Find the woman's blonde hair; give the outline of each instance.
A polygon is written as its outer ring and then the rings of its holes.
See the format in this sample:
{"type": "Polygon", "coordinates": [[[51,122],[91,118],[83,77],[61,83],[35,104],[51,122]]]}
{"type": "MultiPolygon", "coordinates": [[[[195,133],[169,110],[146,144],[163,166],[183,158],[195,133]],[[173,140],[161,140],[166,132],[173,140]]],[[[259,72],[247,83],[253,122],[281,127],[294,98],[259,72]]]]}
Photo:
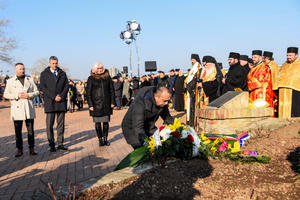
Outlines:
{"type": "Polygon", "coordinates": [[[98,67],[101,66],[103,67],[103,64],[101,62],[97,62],[93,65],[92,69],[92,73],[96,73],[98,67]]]}

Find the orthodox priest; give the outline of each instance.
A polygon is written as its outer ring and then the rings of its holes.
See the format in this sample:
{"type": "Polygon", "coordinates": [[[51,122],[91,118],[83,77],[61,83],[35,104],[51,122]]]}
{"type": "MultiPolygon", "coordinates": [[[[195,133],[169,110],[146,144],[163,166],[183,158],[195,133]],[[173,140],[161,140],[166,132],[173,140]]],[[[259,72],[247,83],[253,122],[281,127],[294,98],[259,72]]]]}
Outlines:
{"type": "Polygon", "coordinates": [[[196,100],[196,93],[198,96],[198,90],[196,86],[197,82],[197,78],[200,77],[200,74],[202,70],[201,63],[200,59],[198,54],[192,54],[191,57],[192,67],[185,81],[186,88],[187,90],[186,101],[186,105],[187,111],[186,120],[187,124],[188,124],[193,127],[194,126],[195,102],[198,98],[196,100]]]}
{"type": "Polygon", "coordinates": [[[239,62],[240,57],[240,53],[230,52],[228,60],[230,67],[225,77],[226,78],[223,78],[222,82],[224,85],[223,90],[223,94],[224,94],[229,91],[234,91],[239,88],[241,91],[245,81],[246,81],[244,75],[244,71],[242,67],[239,62]]]}
{"type": "Polygon", "coordinates": [[[257,107],[264,106],[273,107],[273,95],[272,84],[271,71],[269,66],[263,62],[262,61],[262,51],[260,50],[253,50],[252,53],[252,58],[254,65],[254,66],[250,71],[248,75],[248,86],[250,94],[250,98],[254,103],[254,105],[259,106],[257,107]]]}
{"type": "Polygon", "coordinates": [[[248,55],[240,55],[240,65],[242,66],[244,73],[244,78],[242,78],[246,81],[244,81],[241,89],[244,91],[248,91],[248,82],[247,80],[248,74],[250,70],[248,62],[248,55]]]}
{"type": "Polygon", "coordinates": [[[220,69],[217,68],[217,63],[215,58],[211,56],[205,56],[204,60],[205,64],[200,76],[200,81],[197,85],[201,88],[200,97],[200,108],[201,108],[207,105],[211,102],[218,98],[220,95],[219,88],[220,84],[218,81],[218,74],[222,74],[221,72],[217,73],[220,69]]]}
{"type": "Polygon", "coordinates": [[[269,66],[271,70],[272,83],[273,95],[274,109],[276,118],[278,115],[278,81],[279,71],[280,69],[278,65],[274,60],[273,56],[273,52],[268,51],[264,51],[263,56],[263,62],[269,66]]]}
{"type": "Polygon", "coordinates": [[[287,60],[282,66],[279,73],[279,80],[278,84],[279,92],[279,118],[283,118],[300,117],[300,63],[300,59],[298,59],[298,48],[296,47],[289,47],[287,50],[287,60]]]}
{"type": "Polygon", "coordinates": [[[185,76],[184,78],[184,73],[180,70],[176,79],[175,78],[174,89],[175,102],[174,109],[178,112],[184,111],[184,82],[185,76]]]}

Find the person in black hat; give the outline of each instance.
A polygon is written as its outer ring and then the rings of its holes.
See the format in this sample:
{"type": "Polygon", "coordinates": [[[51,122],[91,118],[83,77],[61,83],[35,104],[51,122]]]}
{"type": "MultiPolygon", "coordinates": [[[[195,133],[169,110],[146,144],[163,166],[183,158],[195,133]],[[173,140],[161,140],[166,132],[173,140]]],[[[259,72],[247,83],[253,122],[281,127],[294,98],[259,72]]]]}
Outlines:
{"type": "Polygon", "coordinates": [[[206,56],[203,58],[204,64],[205,62],[204,68],[201,74],[200,79],[198,86],[202,89],[200,94],[202,94],[200,98],[202,102],[199,103],[202,105],[207,105],[219,97],[221,93],[220,88],[222,79],[222,74],[218,65],[215,58],[211,56],[206,56]],[[218,75],[221,76],[219,79],[218,75]]]}
{"type": "Polygon", "coordinates": [[[199,79],[201,72],[202,68],[200,59],[198,54],[192,54],[191,57],[192,67],[188,74],[187,78],[186,79],[186,88],[187,92],[186,103],[187,112],[186,119],[186,123],[193,127],[194,125],[194,119],[196,95],[199,97],[199,93],[197,92],[198,90],[196,84],[197,86],[197,79],[199,79]]]}
{"type": "MultiPolygon", "coordinates": [[[[248,56],[246,55],[240,55],[240,65],[243,67],[248,67],[248,56]]],[[[250,72],[250,69],[249,70],[250,72]]]]}
{"type": "Polygon", "coordinates": [[[254,66],[254,64],[252,58],[248,58],[248,65],[250,69],[251,70],[254,66]]]}
{"type": "Polygon", "coordinates": [[[278,110],[277,106],[278,104],[278,82],[279,70],[280,70],[279,66],[274,60],[273,56],[273,52],[268,51],[264,51],[263,56],[263,62],[270,67],[271,71],[272,82],[272,86],[274,98],[273,97],[275,112],[275,116],[277,116],[278,110]]]}
{"type": "Polygon", "coordinates": [[[287,62],[290,63],[291,63],[297,60],[298,58],[298,48],[296,47],[289,47],[287,50],[287,62]]]}
{"type": "Polygon", "coordinates": [[[179,75],[180,69],[178,68],[176,69],[175,70],[175,76],[177,77],[179,75]]]}
{"type": "Polygon", "coordinates": [[[259,65],[262,61],[262,51],[260,50],[253,50],[252,53],[252,58],[254,65],[255,66],[259,65]]]}
{"type": "Polygon", "coordinates": [[[198,54],[192,54],[191,57],[192,63],[197,63],[195,62],[201,63],[200,59],[198,54]]]}
{"type": "Polygon", "coordinates": [[[240,58],[240,64],[243,68],[244,72],[244,77],[245,75],[244,79],[246,80],[244,83],[243,87],[241,89],[244,91],[248,91],[248,74],[250,70],[250,68],[248,64],[248,56],[246,55],[241,55],[240,58]]]}
{"type": "Polygon", "coordinates": [[[255,50],[253,51],[252,52],[252,57],[254,64],[254,68],[251,69],[248,75],[248,86],[250,94],[250,98],[254,103],[255,107],[256,106],[260,105],[255,103],[257,102],[264,102],[266,106],[274,108],[273,103],[273,93],[271,75],[271,71],[268,65],[267,66],[264,62],[263,63],[261,58],[262,56],[262,51],[260,50],[255,50]],[[260,101],[255,101],[258,100],[260,101]]]}
{"type": "Polygon", "coordinates": [[[300,80],[300,59],[298,59],[298,48],[296,47],[289,47],[287,50],[287,60],[282,66],[280,70],[278,87],[279,89],[279,118],[283,118],[300,117],[300,80]]]}
{"type": "Polygon", "coordinates": [[[244,71],[242,67],[239,62],[240,55],[239,53],[231,52],[230,52],[228,60],[230,67],[225,77],[222,81],[224,85],[223,90],[223,94],[224,94],[229,91],[234,91],[238,89],[238,87],[241,91],[243,86],[244,85],[246,80],[245,81],[244,71]]]}

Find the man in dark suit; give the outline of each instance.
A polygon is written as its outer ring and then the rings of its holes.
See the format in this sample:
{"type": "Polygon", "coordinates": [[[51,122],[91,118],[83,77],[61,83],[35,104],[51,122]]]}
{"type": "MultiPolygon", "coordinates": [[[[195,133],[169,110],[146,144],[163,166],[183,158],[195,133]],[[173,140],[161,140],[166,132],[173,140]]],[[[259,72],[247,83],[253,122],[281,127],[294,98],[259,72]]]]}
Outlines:
{"type": "Polygon", "coordinates": [[[52,55],[49,59],[49,66],[41,73],[40,80],[40,84],[41,90],[44,95],[44,110],[46,114],[46,125],[47,135],[49,143],[50,148],[50,152],[56,152],[55,144],[53,128],[55,117],[57,115],[57,137],[58,149],[63,150],[67,150],[67,148],[63,146],[64,136],[64,131],[65,113],[67,110],[67,103],[66,98],[68,90],[68,79],[66,74],[63,70],[58,67],[58,58],[52,55]]]}

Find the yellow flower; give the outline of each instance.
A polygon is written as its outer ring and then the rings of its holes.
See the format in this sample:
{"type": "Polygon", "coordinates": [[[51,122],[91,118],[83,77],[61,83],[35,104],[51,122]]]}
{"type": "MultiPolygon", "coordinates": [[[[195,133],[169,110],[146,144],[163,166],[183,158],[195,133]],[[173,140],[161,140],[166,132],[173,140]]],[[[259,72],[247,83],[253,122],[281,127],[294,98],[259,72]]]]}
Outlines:
{"type": "Polygon", "coordinates": [[[230,149],[232,153],[240,152],[240,146],[239,142],[235,142],[233,147],[232,149],[231,145],[229,145],[229,149],[230,149]]]}
{"type": "Polygon", "coordinates": [[[176,131],[178,128],[183,127],[185,126],[181,123],[181,119],[179,118],[175,118],[174,123],[169,125],[168,125],[172,131],[176,131]]]}
{"type": "Polygon", "coordinates": [[[211,149],[211,150],[213,153],[214,154],[217,150],[217,148],[213,146],[211,149]]]}
{"type": "Polygon", "coordinates": [[[219,142],[219,138],[218,138],[212,143],[215,145],[217,145],[219,142]]]}
{"type": "Polygon", "coordinates": [[[209,144],[211,141],[205,136],[203,132],[201,132],[200,138],[203,142],[205,144],[209,144]]]}
{"type": "Polygon", "coordinates": [[[201,137],[200,135],[201,138],[205,137],[204,134],[204,132],[201,132],[201,137]]]}
{"type": "Polygon", "coordinates": [[[203,142],[205,145],[210,144],[211,141],[208,139],[203,142]]]}
{"type": "Polygon", "coordinates": [[[150,152],[153,152],[154,151],[156,146],[155,147],[155,143],[153,137],[152,136],[148,138],[150,139],[150,140],[148,144],[148,148],[150,152]]]}

